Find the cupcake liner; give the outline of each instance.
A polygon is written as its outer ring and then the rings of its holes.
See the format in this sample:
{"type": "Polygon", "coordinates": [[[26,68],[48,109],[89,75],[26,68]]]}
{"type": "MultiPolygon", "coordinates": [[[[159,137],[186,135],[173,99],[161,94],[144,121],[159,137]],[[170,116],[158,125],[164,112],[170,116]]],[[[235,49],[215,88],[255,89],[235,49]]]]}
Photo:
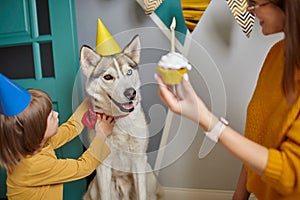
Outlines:
{"type": "Polygon", "coordinates": [[[183,74],[187,73],[187,68],[175,69],[166,69],[162,67],[158,66],[157,68],[158,72],[159,75],[165,84],[169,85],[173,85],[180,84],[183,76],[183,74]]]}

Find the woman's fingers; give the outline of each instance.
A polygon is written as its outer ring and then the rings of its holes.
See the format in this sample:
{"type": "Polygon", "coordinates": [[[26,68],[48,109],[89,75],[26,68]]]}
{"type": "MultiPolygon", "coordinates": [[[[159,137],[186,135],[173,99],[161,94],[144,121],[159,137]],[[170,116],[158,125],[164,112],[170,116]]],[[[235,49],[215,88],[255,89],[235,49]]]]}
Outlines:
{"type": "Polygon", "coordinates": [[[194,90],[189,80],[188,74],[186,72],[183,76],[182,83],[183,88],[185,92],[185,93],[190,94],[194,93],[194,90]]]}
{"type": "Polygon", "coordinates": [[[177,84],[176,86],[175,84],[175,89],[176,95],[178,100],[183,100],[184,98],[182,90],[179,84],[177,84]]]}
{"type": "Polygon", "coordinates": [[[164,83],[162,83],[162,80],[158,77],[156,77],[158,84],[158,94],[163,102],[174,112],[176,113],[180,113],[181,109],[180,108],[180,103],[176,96],[170,91],[164,83]]]}

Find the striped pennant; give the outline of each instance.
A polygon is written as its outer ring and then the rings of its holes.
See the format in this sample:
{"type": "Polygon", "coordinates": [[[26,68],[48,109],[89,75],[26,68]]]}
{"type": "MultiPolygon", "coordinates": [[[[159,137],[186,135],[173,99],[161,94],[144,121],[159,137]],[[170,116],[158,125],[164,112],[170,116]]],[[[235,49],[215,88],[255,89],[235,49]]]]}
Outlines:
{"type": "Polygon", "coordinates": [[[227,3],[232,12],[232,13],[235,18],[237,22],[241,27],[243,31],[246,35],[248,37],[250,37],[250,33],[252,32],[253,24],[254,24],[255,16],[251,13],[247,11],[247,5],[248,7],[247,0],[226,0],[227,3]]]}
{"type": "Polygon", "coordinates": [[[144,0],[145,12],[146,15],[151,15],[160,5],[163,1],[164,0],[144,0]]]}

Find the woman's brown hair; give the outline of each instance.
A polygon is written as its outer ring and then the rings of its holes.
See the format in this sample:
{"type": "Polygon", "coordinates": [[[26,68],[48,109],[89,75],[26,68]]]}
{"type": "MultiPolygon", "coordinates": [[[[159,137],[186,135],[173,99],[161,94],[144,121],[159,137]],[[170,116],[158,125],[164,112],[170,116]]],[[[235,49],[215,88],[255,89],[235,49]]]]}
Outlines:
{"type": "Polygon", "coordinates": [[[283,80],[282,85],[284,93],[287,98],[289,102],[294,102],[299,95],[299,89],[296,85],[295,74],[296,70],[300,70],[300,12],[300,0],[282,0],[280,1],[272,0],[280,3],[277,5],[283,5],[282,9],[285,13],[285,31],[284,29],[285,36],[285,56],[284,69],[283,80]]]}
{"type": "MultiPolygon", "coordinates": [[[[268,0],[273,4],[279,7],[285,14],[285,23],[284,28],[285,40],[284,45],[285,43],[284,53],[285,57],[284,64],[284,70],[282,80],[282,88],[285,95],[289,103],[294,103],[299,95],[300,89],[296,84],[295,76],[295,72],[300,69],[300,15],[299,17],[300,9],[300,0],[268,0]]],[[[249,7],[255,5],[255,0],[248,0],[249,7]]]]}
{"type": "Polygon", "coordinates": [[[24,111],[15,116],[5,116],[0,114],[0,165],[10,172],[12,171],[14,166],[18,164],[18,163],[23,157],[34,154],[37,150],[41,148],[41,144],[47,127],[47,119],[49,115],[52,110],[52,103],[51,99],[48,94],[40,90],[29,89],[31,96],[31,100],[29,104],[24,111]]]}

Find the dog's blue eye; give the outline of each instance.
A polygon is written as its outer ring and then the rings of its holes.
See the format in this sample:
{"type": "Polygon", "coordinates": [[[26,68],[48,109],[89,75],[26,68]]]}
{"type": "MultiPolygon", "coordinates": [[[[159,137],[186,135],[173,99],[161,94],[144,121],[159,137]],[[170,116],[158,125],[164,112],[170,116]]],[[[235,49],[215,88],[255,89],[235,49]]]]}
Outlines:
{"type": "Polygon", "coordinates": [[[110,80],[114,79],[113,76],[112,76],[108,74],[109,75],[105,75],[104,78],[106,80],[110,80]]]}
{"type": "Polygon", "coordinates": [[[128,77],[129,76],[132,75],[132,70],[130,68],[127,72],[128,77]]]}

